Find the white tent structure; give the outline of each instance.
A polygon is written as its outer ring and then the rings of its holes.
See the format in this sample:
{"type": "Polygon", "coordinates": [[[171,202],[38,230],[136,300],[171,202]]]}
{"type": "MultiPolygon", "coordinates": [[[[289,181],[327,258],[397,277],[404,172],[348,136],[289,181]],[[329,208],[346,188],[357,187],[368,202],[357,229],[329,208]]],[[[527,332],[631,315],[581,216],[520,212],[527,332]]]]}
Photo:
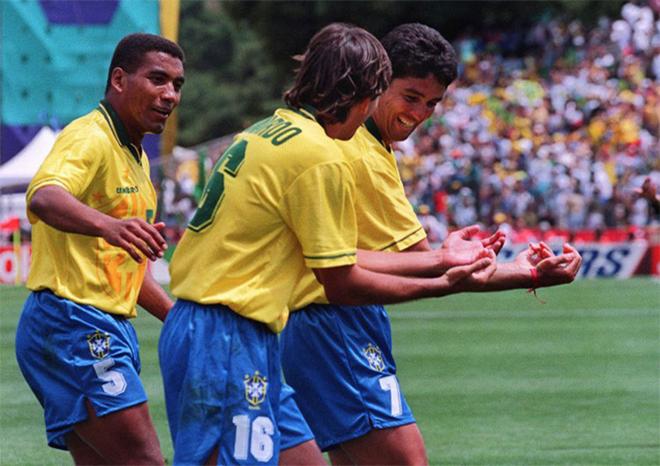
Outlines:
{"type": "Polygon", "coordinates": [[[27,145],[23,149],[7,162],[0,166],[0,189],[8,187],[20,186],[28,184],[51,149],[55,141],[57,133],[48,127],[43,127],[27,145]]]}

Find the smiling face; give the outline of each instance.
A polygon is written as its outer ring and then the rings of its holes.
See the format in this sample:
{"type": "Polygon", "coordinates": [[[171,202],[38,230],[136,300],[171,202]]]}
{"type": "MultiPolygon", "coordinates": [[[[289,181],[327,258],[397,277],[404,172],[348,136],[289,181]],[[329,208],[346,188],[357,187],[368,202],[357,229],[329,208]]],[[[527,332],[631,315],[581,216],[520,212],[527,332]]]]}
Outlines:
{"type": "Polygon", "coordinates": [[[386,144],[407,139],[416,127],[431,116],[437,104],[441,101],[446,89],[436,78],[429,74],[426,78],[416,78],[412,77],[396,78],[392,81],[390,86],[380,98],[377,108],[373,114],[373,118],[386,144]]]}
{"type": "Polygon", "coordinates": [[[164,130],[166,121],[174,109],[180,103],[181,93],[181,88],[184,82],[183,67],[181,60],[164,52],[156,51],[150,51],[145,54],[142,63],[134,73],[129,73],[118,67],[113,70],[111,80],[111,90],[108,96],[110,103],[118,114],[125,126],[132,142],[139,144],[145,133],[160,133],[164,130]]]}

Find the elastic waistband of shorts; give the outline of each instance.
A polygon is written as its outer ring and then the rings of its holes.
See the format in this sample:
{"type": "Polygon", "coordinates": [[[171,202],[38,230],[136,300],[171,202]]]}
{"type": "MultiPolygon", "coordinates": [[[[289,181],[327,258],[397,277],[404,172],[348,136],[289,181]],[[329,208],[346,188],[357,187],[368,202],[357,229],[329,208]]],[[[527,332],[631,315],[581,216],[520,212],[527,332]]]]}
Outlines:
{"type": "Polygon", "coordinates": [[[346,312],[353,312],[358,311],[363,312],[367,311],[378,312],[385,312],[384,306],[380,304],[360,305],[342,305],[332,304],[312,303],[300,309],[293,311],[293,313],[302,312],[316,312],[323,311],[346,312]]]}
{"type": "Polygon", "coordinates": [[[31,293],[32,293],[36,295],[39,294],[49,294],[57,297],[61,299],[65,299],[67,298],[62,298],[56,295],[51,289],[47,288],[41,288],[43,289],[31,290],[30,289],[31,293]]]}
{"type": "Polygon", "coordinates": [[[240,315],[239,314],[226,305],[221,303],[207,304],[203,304],[198,302],[185,299],[181,298],[177,298],[175,305],[178,303],[188,306],[201,308],[209,310],[224,312],[231,312],[235,314],[240,315]]]}
{"type": "Polygon", "coordinates": [[[222,303],[208,304],[204,304],[194,301],[187,300],[182,298],[177,298],[176,302],[173,308],[182,309],[185,313],[185,308],[187,307],[192,310],[197,309],[205,311],[220,313],[225,313],[229,315],[233,318],[244,320],[258,327],[262,327],[265,332],[273,333],[272,331],[266,323],[247,317],[235,311],[230,307],[222,303]]]}
{"type": "Polygon", "coordinates": [[[42,299],[48,300],[52,299],[61,303],[65,303],[68,305],[75,306],[87,312],[93,312],[102,314],[120,322],[127,322],[131,319],[123,315],[113,313],[99,308],[91,304],[86,304],[75,301],[65,297],[60,296],[48,288],[43,288],[45,289],[33,290],[31,292],[38,301],[42,299]]]}

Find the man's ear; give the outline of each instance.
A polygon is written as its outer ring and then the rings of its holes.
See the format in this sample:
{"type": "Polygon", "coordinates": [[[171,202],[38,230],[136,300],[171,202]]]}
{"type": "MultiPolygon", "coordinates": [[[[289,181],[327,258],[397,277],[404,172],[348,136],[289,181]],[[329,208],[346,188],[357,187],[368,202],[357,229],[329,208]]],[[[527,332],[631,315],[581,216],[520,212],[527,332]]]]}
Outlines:
{"type": "Polygon", "coordinates": [[[373,100],[369,98],[365,98],[357,104],[361,114],[365,114],[365,115],[369,112],[370,108],[369,108],[373,100]]]}
{"type": "Polygon", "coordinates": [[[125,89],[126,85],[126,81],[127,73],[120,67],[116,67],[111,71],[110,86],[115,92],[120,93],[125,89]]]}

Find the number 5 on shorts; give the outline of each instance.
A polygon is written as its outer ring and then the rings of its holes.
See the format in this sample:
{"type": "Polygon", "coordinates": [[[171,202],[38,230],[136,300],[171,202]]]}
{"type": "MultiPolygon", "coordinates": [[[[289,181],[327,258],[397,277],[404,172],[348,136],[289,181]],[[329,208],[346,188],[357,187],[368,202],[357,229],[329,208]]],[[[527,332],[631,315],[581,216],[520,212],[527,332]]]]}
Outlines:
{"type": "Polygon", "coordinates": [[[395,375],[389,375],[379,379],[379,383],[382,390],[390,392],[391,408],[391,416],[400,416],[402,413],[402,407],[400,391],[398,382],[395,375]]]}
{"type": "Polygon", "coordinates": [[[123,374],[114,370],[109,370],[115,363],[113,358],[108,358],[94,364],[93,366],[98,378],[106,382],[102,385],[103,391],[111,395],[119,395],[125,391],[127,384],[123,374]]]}

